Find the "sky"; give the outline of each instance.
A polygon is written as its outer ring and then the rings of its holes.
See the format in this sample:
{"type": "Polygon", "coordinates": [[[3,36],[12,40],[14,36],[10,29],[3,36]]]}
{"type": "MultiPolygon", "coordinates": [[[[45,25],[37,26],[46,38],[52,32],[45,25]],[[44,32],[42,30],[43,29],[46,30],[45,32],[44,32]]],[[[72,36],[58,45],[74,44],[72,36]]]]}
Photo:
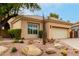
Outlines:
{"type": "Polygon", "coordinates": [[[24,9],[24,14],[27,15],[37,15],[42,16],[43,13],[46,18],[50,13],[54,13],[58,14],[60,18],[61,18],[65,21],[70,20],[70,22],[74,23],[79,21],[79,3],[41,3],[39,4],[41,8],[41,10],[33,12],[31,12],[28,10],[24,9]]]}

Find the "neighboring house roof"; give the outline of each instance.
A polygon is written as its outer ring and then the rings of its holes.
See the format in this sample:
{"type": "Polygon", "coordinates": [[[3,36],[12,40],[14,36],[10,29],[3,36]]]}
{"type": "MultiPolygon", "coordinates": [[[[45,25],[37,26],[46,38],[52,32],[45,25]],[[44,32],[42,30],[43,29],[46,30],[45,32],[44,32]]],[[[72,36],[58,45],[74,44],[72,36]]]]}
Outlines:
{"type": "Polygon", "coordinates": [[[49,20],[46,20],[50,22],[62,24],[73,25],[72,23],[64,21],[65,20],[60,20],[52,17],[52,19],[50,16],[49,20]]]}
{"type": "Polygon", "coordinates": [[[73,23],[72,27],[79,27],[79,22],[75,22],[77,23],[73,23]]]}

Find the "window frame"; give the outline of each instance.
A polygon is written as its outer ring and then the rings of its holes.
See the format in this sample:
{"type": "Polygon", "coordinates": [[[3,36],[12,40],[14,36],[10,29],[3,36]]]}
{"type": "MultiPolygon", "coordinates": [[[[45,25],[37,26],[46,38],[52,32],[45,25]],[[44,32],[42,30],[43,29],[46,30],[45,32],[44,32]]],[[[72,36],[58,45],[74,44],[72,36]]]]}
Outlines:
{"type": "Polygon", "coordinates": [[[39,34],[40,24],[37,23],[32,23],[30,22],[28,23],[28,27],[27,28],[28,28],[28,34],[36,34],[36,35],[39,34]],[[31,30],[29,28],[30,23],[32,27],[31,30]],[[34,25],[36,26],[36,30],[32,28],[34,28],[34,25]],[[34,31],[36,31],[36,33],[34,31]],[[31,32],[30,31],[31,31],[31,32]],[[29,33],[30,32],[30,33],[29,33]]]}

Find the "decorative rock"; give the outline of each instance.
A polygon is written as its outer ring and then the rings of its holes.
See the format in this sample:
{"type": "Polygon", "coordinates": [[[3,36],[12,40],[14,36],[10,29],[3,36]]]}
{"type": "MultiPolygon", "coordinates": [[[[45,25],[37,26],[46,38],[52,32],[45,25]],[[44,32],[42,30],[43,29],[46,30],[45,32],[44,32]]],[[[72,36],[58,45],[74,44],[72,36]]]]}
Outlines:
{"type": "Polygon", "coordinates": [[[66,47],[63,48],[64,50],[68,50],[68,48],[66,47]]]}
{"type": "Polygon", "coordinates": [[[63,56],[67,56],[67,50],[63,49],[61,49],[61,53],[63,56]]]}
{"type": "Polygon", "coordinates": [[[42,55],[43,51],[37,47],[33,45],[29,45],[23,48],[22,49],[22,53],[26,54],[24,55],[33,56],[37,56],[42,55]]]}
{"type": "Polygon", "coordinates": [[[29,40],[28,43],[29,44],[33,44],[35,42],[33,40],[29,40]]]}
{"type": "Polygon", "coordinates": [[[73,49],[73,52],[78,53],[79,51],[79,50],[75,49],[73,49]]]}
{"type": "Polygon", "coordinates": [[[55,43],[54,46],[59,49],[64,47],[65,46],[59,43],[55,43]]]}
{"type": "Polygon", "coordinates": [[[55,49],[53,48],[47,48],[46,53],[48,54],[52,54],[56,53],[55,49]]]}
{"type": "Polygon", "coordinates": [[[55,41],[55,39],[53,39],[49,40],[50,43],[54,43],[55,41]]]}
{"type": "Polygon", "coordinates": [[[5,52],[6,52],[8,48],[3,46],[0,46],[0,55],[1,55],[5,52]]]}

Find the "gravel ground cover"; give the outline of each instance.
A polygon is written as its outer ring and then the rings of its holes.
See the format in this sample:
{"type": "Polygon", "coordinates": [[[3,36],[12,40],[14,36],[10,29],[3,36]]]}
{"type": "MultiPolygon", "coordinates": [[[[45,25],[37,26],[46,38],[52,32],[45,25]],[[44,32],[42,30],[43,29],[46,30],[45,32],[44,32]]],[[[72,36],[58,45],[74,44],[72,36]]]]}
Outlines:
{"type": "MultiPolygon", "coordinates": [[[[26,39],[25,41],[24,39],[24,43],[12,43],[12,40],[9,40],[9,43],[8,40],[5,40],[5,43],[3,42],[0,43],[0,46],[4,46],[9,48],[8,49],[4,54],[1,55],[4,56],[25,56],[22,52],[21,48],[22,50],[22,48],[28,46],[26,45],[31,45],[27,43],[30,41],[26,39]],[[16,47],[17,48],[17,52],[13,53],[11,51],[13,47],[16,47]],[[6,43],[6,41],[7,41],[7,42],[6,43]]],[[[61,54],[61,50],[64,48],[59,49],[55,47],[53,43],[49,43],[49,42],[45,44],[47,45],[43,45],[42,43],[42,40],[38,39],[37,41],[37,39],[33,39],[33,41],[32,45],[33,45],[41,49],[42,49],[43,53],[41,56],[64,56],[61,54]],[[56,52],[57,53],[51,54],[47,54],[46,51],[47,48],[54,48],[56,52]]],[[[67,48],[67,56],[79,56],[79,50],[77,50],[71,47],[65,43],[59,40],[58,41],[60,42],[57,42],[63,45],[64,45],[65,48],[67,48]],[[75,51],[76,51],[76,52],[75,53],[75,51]]]]}

